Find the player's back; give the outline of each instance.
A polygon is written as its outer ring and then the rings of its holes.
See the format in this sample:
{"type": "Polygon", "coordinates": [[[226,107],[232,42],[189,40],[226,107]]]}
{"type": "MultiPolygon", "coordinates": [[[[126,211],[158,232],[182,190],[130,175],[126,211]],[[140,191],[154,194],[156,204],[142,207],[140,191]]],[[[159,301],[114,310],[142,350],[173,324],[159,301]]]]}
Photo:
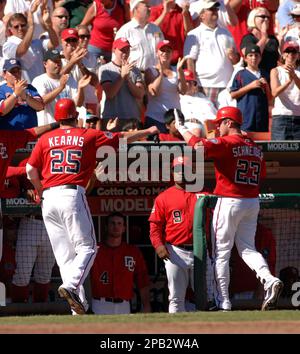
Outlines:
{"type": "Polygon", "coordinates": [[[216,184],[214,194],[222,196],[246,198],[254,198],[258,196],[261,173],[264,168],[263,154],[259,146],[249,138],[239,135],[230,135],[215,139],[211,147],[208,151],[207,157],[211,157],[215,160],[216,184]]]}
{"type": "Polygon", "coordinates": [[[44,188],[56,186],[64,184],[76,184],[85,187],[95,168],[96,153],[98,148],[103,145],[110,145],[114,147],[118,147],[118,134],[107,133],[92,129],[69,128],[67,129],[56,129],[42,136],[34,149],[31,157],[29,163],[36,167],[40,167],[42,171],[43,183],[44,188]]]}

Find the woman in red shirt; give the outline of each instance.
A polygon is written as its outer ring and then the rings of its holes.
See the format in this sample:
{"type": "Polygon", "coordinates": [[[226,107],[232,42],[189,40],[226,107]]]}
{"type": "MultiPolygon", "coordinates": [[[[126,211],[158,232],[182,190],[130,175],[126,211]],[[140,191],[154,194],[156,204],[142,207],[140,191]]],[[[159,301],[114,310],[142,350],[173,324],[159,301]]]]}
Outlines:
{"type": "Polygon", "coordinates": [[[112,45],[116,31],[125,23],[125,12],[123,7],[119,4],[118,0],[95,0],[88,9],[83,20],[82,19],[81,25],[87,25],[92,24],[91,37],[88,47],[88,51],[97,58],[103,55],[105,62],[111,61],[112,49],[112,45]]]}

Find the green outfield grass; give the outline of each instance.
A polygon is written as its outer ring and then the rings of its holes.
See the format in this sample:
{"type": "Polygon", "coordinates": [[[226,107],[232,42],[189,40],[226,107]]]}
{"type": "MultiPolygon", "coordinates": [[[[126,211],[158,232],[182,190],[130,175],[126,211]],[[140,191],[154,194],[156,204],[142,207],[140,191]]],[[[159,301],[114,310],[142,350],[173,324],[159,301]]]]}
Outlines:
{"type": "Polygon", "coordinates": [[[55,323],[59,324],[64,323],[72,324],[87,323],[133,323],[174,322],[221,322],[228,321],[232,322],[237,321],[300,321],[300,311],[296,310],[282,310],[278,311],[270,311],[266,312],[256,311],[243,311],[221,312],[203,312],[185,313],[173,314],[163,313],[121,315],[107,315],[103,316],[91,315],[76,316],[66,315],[30,316],[22,316],[0,317],[0,325],[9,325],[16,324],[20,325],[29,324],[40,324],[55,323]]]}

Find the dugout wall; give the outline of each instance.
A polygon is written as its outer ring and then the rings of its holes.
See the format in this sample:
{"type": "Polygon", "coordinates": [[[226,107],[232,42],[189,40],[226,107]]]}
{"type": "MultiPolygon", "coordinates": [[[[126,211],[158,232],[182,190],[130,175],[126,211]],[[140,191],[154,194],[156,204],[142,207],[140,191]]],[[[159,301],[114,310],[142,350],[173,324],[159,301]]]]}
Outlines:
{"type": "MultiPolygon", "coordinates": [[[[260,203],[259,224],[263,226],[264,233],[261,237],[266,238],[268,230],[270,230],[275,241],[276,247],[274,275],[283,278],[288,272],[296,278],[283,279],[285,286],[285,290],[279,302],[279,307],[286,308],[295,308],[292,302],[293,292],[291,288],[292,284],[300,280],[295,273],[293,274],[292,269],[300,270],[300,194],[294,194],[260,194],[260,203]]],[[[195,280],[195,294],[196,308],[199,310],[207,310],[213,297],[213,266],[212,261],[209,255],[210,243],[210,226],[212,219],[212,215],[217,199],[215,196],[204,196],[197,201],[195,209],[194,222],[194,246],[195,268],[194,272],[195,280]]],[[[248,294],[239,293],[240,295],[232,298],[233,309],[254,308],[260,308],[262,300],[263,292],[260,294],[251,293],[247,291],[248,294]]],[[[267,246],[260,251],[267,260],[268,260],[267,246]]],[[[242,277],[247,277],[247,273],[242,273],[242,277]]]]}

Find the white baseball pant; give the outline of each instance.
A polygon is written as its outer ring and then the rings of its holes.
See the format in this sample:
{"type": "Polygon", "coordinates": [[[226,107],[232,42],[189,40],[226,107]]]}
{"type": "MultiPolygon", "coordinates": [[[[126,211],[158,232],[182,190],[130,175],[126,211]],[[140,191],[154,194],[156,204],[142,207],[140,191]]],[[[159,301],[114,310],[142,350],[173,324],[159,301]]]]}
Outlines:
{"type": "Polygon", "coordinates": [[[168,281],[169,297],[169,313],[184,312],[186,311],[185,306],[185,302],[186,290],[189,283],[194,291],[194,256],[193,251],[188,251],[170,244],[165,244],[170,254],[170,259],[164,260],[167,277],[168,281]]]}
{"type": "Polygon", "coordinates": [[[79,186],[75,189],[68,189],[67,186],[58,186],[45,190],[43,193],[42,211],[44,220],[56,260],[59,267],[61,276],[63,283],[63,287],[78,294],[82,302],[87,309],[87,302],[84,291],[83,284],[87,276],[94,261],[97,252],[96,241],[92,219],[85,194],[85,189],[79,186]]]}
{"type": "Polygon", "coordinates": [[[213,217],[212,234],[213,259],[215,276],[214,289],[216,305],[220,308],[227,310],[231,310],[231,305],[228,288],[230,280],[229,267],[229,262],[232,248],[235,243],[240,256],[251,269],[256,272],[256,275],[264,285],[265,290],[277,279],[270,272],[267,263],[261,254],[255,249],[255,236],[257,224],[257,219],[259,211],[259,198],[225,198],[218,198],[213,217]]]}
{"type": "Polygon", "coordinates": [[[116,303],[108,302],[104,299],[106,298],[101,298],[100,300],[92,298],[92,311],[96,314],[108,315],[113,314],[130,314],[130,302],[128,301],[124,301],[121,303],[116,303]]]}

